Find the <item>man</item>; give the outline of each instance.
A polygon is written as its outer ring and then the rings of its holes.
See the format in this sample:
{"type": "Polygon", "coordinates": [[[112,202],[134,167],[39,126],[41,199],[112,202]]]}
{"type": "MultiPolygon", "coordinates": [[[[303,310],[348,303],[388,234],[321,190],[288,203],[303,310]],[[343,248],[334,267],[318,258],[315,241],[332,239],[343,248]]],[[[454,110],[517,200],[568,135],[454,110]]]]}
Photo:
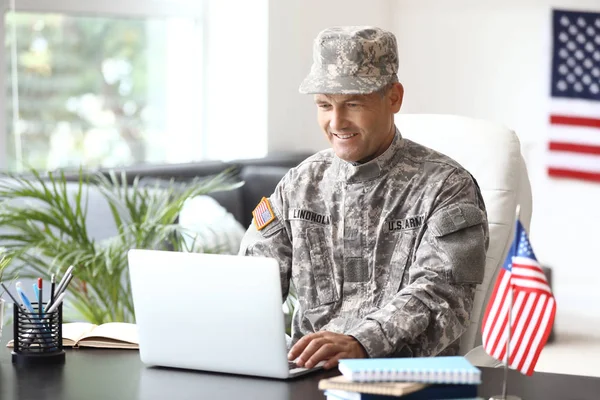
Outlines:
{"type": "Polygon", "coordinates": [[[398,61],[396,40],[393,34],[374,27],[337,27],[322,31],[314,42],[314,62],[309,75],[300,86],[300,93],[314,94],[319,124],[333,148],[315,154],[287,173],[269,199],[264,198],[253,213],[254,219],[242,242],[240,254],[273,257],[279,261],[284,299],[292,282],[299,300],[292,319],[293,344],[288,357],[308,369],[326,359],[325,368],[334,367],[340,358],[448,355],[456,354],[459,338],[468,326],[476,285],[482,281],[488,240],[487,218],[481,194],[473,177],[456,162],[441,154],[403,138],[394,125],[394,115],[402,108],[403,88],[397,78],[398,61]]]}

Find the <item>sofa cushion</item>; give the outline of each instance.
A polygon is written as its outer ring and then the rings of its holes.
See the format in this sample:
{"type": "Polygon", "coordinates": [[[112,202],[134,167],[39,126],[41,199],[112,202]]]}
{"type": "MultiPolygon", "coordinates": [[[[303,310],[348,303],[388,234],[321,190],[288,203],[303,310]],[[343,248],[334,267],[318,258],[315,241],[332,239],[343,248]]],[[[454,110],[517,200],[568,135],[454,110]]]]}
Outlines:
{"type": "Polygon", "coordinates": [[[200,195],[186,200],[179,215],[179,225],[185,230],[184,235],[188,250],[204,252],[214,252],[226,254],[237,254],[245,229],[235,218],[232,214],[211,197],[206,195],[200,195]]]}

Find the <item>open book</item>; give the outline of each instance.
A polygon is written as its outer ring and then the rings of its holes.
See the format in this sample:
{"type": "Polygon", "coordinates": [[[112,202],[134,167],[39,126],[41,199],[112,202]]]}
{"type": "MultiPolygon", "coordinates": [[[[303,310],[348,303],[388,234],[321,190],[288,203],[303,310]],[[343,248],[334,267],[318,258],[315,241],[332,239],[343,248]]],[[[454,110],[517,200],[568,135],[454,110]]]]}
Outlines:
{"type": "Polygon", "coordinates": [[[116,322],[99,325],[83,322],[76,322],[63,324],[63,347],[88,347],[107,348],[130,349],[139,349],[139,339],[137,327],[135,324],[116,322]]]}
{"type": "MultiPolygon", "coordinates": [[[[101,348],[124,349],[139,349],[139,338],[136,324],[115,322],[100,325],[84,322],[74,322],[62,324],[63,343],[63,347],[90,347],[101,348]]],[[[13,340],[8,343],[7,347],[13,347],[13,340]]]]}

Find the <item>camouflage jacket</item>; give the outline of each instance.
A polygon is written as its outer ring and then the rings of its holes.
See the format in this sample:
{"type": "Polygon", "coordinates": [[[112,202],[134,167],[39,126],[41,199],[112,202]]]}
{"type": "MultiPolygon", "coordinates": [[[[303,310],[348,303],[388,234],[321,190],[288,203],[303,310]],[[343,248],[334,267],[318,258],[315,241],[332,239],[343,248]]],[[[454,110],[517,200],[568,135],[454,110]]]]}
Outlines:
{"type": "Polygon", "coordinates": [[[457,353],[459,338],[468,326],[477,284],[482,282],[488,241],[487,217],[480,191],[473,177],[455,161],[439,153],[404,138],[397,131],[392,144],[381,156],[359,166],[337,158],[331,149],[321,151],[288,172],[269,199],[276,219],[259,231],[253,224],[246,233],[239,254],[274,257],[280,263],[283,297],[287,296],[291,281],[299,299],[292,321],[292,338],[294,342],[306,334],[324,330],[351,335],[361,343],[370,357],[450,355],[457,353]]]}

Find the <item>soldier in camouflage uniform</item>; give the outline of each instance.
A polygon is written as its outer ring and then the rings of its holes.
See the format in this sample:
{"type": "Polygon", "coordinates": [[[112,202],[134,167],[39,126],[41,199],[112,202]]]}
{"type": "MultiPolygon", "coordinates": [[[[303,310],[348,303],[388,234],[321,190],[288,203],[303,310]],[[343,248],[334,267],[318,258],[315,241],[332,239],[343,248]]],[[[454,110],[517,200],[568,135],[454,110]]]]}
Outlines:
{"type": "Polygon", "coordinates": [[[397,78],[398,61],[396,40],[393,34],[374,27],[340,27],[323,30],[314,42],[314,62],[309,75],[300,86],[300,93],[314,94],[318,110],[318,120],[333,148],[315,154],[287,173],[271,196],[262,200],[254,212],[254,220],[242,242],[240,254],[273,257],[280,263],[283,297],[287,296],[291,281],[299,299],[292,320],[293,346],[288,356],[302,366],[311,367],[324,359],[326,369],[335,366],[340,358],[451,355],[457,354],[459,338],[467,328],[477,285],[482,282],[488,239],[487,217],[480,191],[473,177],[455,161],[437,152],[402,137],[392,120],[402,104],[403,89],[397,78]]]}

